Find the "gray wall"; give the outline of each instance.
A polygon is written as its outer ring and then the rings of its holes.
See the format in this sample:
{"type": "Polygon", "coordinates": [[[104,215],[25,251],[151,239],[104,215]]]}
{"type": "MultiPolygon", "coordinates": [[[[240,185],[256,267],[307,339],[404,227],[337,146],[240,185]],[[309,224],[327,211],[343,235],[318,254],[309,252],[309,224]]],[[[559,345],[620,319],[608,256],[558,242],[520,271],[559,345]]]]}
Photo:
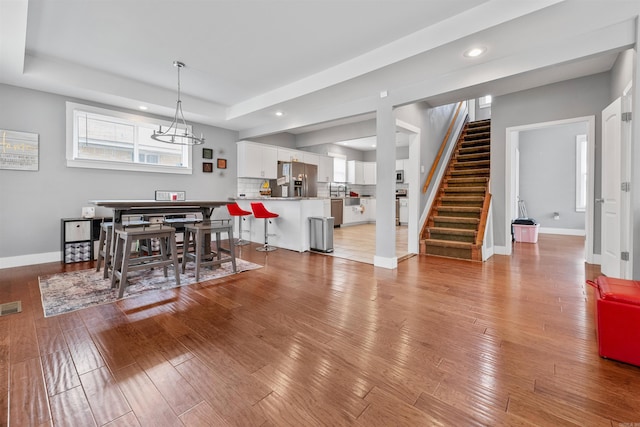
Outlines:
{"type": "Polygon", "coordinates": [[[576,212],[575,208],[576,194],[576,135],[587,134],[587,123],[583,122],[520,132],[519,138],[520,160],[520,198],[525,201],[528,216],[537,220],[540,227],[585,230],[585,212],[576,212]],[[554,211],[560,213],[559,220],[553,220],[554,211]]]}
{"type": "MultiPolygon", "coordinates": [[[[236,187],[236,150],[237,132],[214,127],[194,124],[194,132],[203,133],[206,139],[205,147],[214,149],[214,167],[216,158],[227,158],[228,168],[223,171],[213,168],[215,173],[202,173],[202,146],[193,147],[193,175],[184,175],[72,168],[66,168],[65,151],[65,101],[71,101],[94,105],[88,102],[47,93],[0,84],[0,98],[2,102],[2,111],[0,115],[0,129],[39,133],[39,171],[35,172],[0,170],[0,259],[24,255],[55,252],[60,250],[60,218],[79,217],[83,206],[90,206],[89,201],[93,199],[152,199],[156,189],[173,190],[185,190],[189,199],[207,199],[222,200],[234,195],[236,187]]],[[[110,215],[111,211],[97,208],[96,215],[110,215]]]]}
{"type": "MultiPolygon", "coordinates": [[[[492,107],[491,153],[491,191],[493,198],[493,212],[495,245],[506,246],[508,241],[504,230],[510,219],[505,219],[505,181],[506,129],[510,127],[594,115],[596,119],[596,127],[595,154],[596,158],[595,183],[595,195],[599,198],[600,192],[601,111],[609,104],[610,94],[610,73],[603,73],[595,75],[571,80],[493,98],[492,107]]],[[[594,253],[600,253],[600,211],[599,207],[594,210],[594,253]]]]}

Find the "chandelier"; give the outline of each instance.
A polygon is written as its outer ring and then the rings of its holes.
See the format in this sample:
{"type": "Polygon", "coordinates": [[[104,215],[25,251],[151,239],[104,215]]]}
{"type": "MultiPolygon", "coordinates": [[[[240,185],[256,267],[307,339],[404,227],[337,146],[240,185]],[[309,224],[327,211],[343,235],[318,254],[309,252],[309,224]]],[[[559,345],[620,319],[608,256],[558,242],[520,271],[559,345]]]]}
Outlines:
{"type": "Polygon", "coordinates": [[[180,70],[186,65],[182,62],[178,61],[174,61],[173,64],[178,70],[178,77],[177,96],[176,109],[173,121],[169,127],[164,131],[162,130],[162,126],[160,126],[158,131],[154,131],[150,138],[161,142],[182,145],[200,145],[204,143],[204,138],[202,134],[199,138],[189,132],[186,122],[184,118],[180,96],[181,92],[180,87],[180,70]],[[178,129],[180,122],[185,129],[178,129]]]}

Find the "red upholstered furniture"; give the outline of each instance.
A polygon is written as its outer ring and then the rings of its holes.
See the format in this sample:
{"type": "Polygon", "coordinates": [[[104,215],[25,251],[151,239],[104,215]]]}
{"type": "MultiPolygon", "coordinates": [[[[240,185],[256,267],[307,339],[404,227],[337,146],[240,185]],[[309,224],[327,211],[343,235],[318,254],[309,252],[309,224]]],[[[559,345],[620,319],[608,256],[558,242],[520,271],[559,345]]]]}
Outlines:
{"type": "Polygon", "coordinates": [[[239,238],[235,245],[245,245],[249,243],[249,242],[242,239],[242,223],[245,219],[244,216],[252,215],[252,212],[244,210],[236,203],[227,204],[227,208],[230,215],[238,218],[238,233],[239,238]]]}
{"type": "Polygon", "coordinates": [[[600,276],[593,282],[587,282],[596,288],[596,317],[599,352],[600,356],[635,365],[640,366],[640,281],[634,281],[600,276]]]}
{"type": "Polygon", "coordinates": [[[271,222],[270,219],[277,218],[279,215],[275,213],[268,211],[265,207],[262,202],[252,202],[251,207],[253,211],[254,217],[260,219],[265,219],[265,224],[264,228],[265,232],[265,242],[263,246],[256,248],[259,251],[272,251],[277,249],[277,248],[268,244],[268,224],[271,222]]]}

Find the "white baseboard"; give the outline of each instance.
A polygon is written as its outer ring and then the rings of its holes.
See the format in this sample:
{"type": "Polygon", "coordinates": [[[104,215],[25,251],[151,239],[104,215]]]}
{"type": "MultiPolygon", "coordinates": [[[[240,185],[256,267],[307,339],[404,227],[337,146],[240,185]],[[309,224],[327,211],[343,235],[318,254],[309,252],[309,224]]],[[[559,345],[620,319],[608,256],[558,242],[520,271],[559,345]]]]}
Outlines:
{"type": "Polygon", "coordinates": [[[30,265],[46,263],[53,262],[59,262],[63,259],[60,251],[47,253],[33,254],[20,256],[0,258],[0,269],[16,267],[30,265]]]}
{"type": "Polygon", "coordinates": [[[511,255],[511,247],[493,245],[493,254],[498,255],[511,255]]]}
{"type": "Polygon", "coordinates": [[[587,259],[587,261],[586,261],[588,264],[601,265],[601,254],[593,254],[591,259],[587,259]]]}
{"type": "Polygon", "coordinates": [[[483,262],[487,260],[492,256],[494,255],[494,247],[490,247],[492,248],[487,248],[483,250],[482,259],[483,262]]]}
{"type": "Polygon", "coordinates": [[[575,229],[557,228],[541,227],[538,232],[541,234],[548,234],[563,235],[582,236],[586,236],[585,230],[581,229],[575,229]]]}
{"type": "Polygon", "coordinates": [[[396,269],[398,264],[397,263],[397,257],[391,257],[389,258],[385,257],[381,257],[376,255],[375,257],[374,255],[374,266],[379,267],[390,269],[396,269]]]}

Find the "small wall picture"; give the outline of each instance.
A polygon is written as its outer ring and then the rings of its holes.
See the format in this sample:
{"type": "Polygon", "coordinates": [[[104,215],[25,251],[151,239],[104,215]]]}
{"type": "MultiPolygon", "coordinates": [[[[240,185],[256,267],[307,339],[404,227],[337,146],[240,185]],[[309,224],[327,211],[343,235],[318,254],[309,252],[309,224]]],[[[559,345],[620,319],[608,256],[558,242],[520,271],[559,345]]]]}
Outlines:
{"type": "Polygon", "coordinates": [[[220,169],[226,169],[227,167],[227,160],[225,159],[220,158],[218,159],[217,160],[217,168],[220,169]]]}
{"type": "Polygon", "coordinates": [[[213,163],[209,162],[203,162],[202,166],[203,168],[203,172],[206,173],[212,173],[213,171],[213,163]]]}
{"type": "Polygon", "coordinates": [[[213,159],[213,149],[207,148],[203,148],[202,154],[202,158],[205,159],[213,159]]]}
{"type": "Polygon", "coordinates": [[[39,135],[35,133],[22,132],[0,129],[0,169],[28,171],[38,171],[39,167],[39,135]]]}

